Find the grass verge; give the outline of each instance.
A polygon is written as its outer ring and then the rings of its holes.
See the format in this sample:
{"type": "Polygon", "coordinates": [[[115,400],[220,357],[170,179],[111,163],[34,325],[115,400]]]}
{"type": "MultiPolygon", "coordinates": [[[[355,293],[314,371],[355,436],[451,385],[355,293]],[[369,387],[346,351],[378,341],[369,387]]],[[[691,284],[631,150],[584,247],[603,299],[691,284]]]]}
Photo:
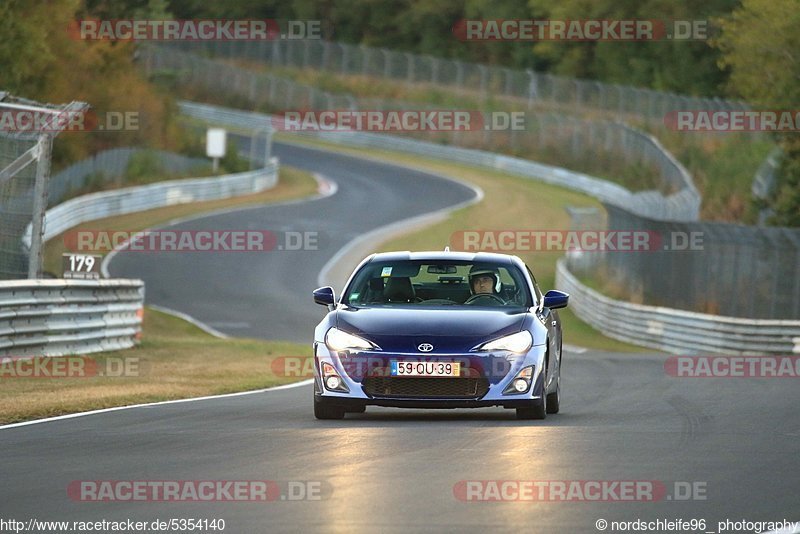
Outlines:
{"type": "MultiPolygon", "coordinates": [[[[108,365],[119,367],[120,362],[131,362],[137,376],[96,376],[77,378],[15,378],[14,369],[0,366],[0,423],[9,423],[110,407],[258,389],[295,381],[297,377],[285,377],[272,372],[270,365],[274,358],[286,356],[308,358],[311,354],[310,347],[303,344],[245,339],[218,339],[183,320],[149,309],[145,313],[143,342],[132,350],[93,354],[89,357],[103,370],[108,365]]],[[[94,229],[135,231],[163,224],[173,219],[225,208],[272,203],[310,196],[317,191],[317,182],[310,173],[281,165],[278,186],[257,194],[214,201],[177,205],[89,222],[74,229],[94,229]]],[[[61,273],[61,254],[66,251],[62,234],[50,240],[45,247],[45,269],[53,273],[61,273]]]]}
{"type": "Polygon", "coordinates": [[[67,378],[17,378],[12,368],[0,366],[0,384],[2,388],[0,407],[0,423],[9,423],[105,408],[127,405],[259,389],[296,381],[296,377],[289,377],[273,372],[271,365],[276,358],[287,357],[310,358],[311,345],[248,339],[217,339],[184,320],[147,308],[144,319],[144,335],[141,345],[129,350],[87,356],[102,371],[126,369],[120,377],[110,375],[67,378]]]}

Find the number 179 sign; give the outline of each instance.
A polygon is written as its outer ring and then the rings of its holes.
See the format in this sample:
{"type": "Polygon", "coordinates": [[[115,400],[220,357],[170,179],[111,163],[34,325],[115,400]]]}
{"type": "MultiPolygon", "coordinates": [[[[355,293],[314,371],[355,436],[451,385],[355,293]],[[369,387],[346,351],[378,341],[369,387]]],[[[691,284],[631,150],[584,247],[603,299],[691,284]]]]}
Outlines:
{"type": "Polygon", "coordinates": [[[101,256],[97,255],[73,254],[63,254],[62,259],[63,279],[100,279],[100,270],[101,256]]]}

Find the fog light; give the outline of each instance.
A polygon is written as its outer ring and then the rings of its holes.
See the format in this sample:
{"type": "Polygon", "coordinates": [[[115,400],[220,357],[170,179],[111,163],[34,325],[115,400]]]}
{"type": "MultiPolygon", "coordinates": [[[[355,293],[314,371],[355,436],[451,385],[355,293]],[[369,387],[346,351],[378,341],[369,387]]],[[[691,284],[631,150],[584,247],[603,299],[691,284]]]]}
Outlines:
{"type": "Polygon", "coordinates": [[[349,388],[345,385],[343,380],[337,372],[333,365],[324,361],[322,364],[322,380],[326,389],[331,391],[348,392],[349,388]]]}
{"type": "Polygon", "coordinates": [[[512,381],[508,384],[503,392],[504,395],[508,395],[521,394],[526,392],[530,389],[534,370],[534,366],[529,366],[522,369],[517,373],[512,381]]]}
{"type": "Polygon", "coordinates": [[[328,376],[326,379],[326,387],[331,390],[333,390],[338,389],[341,383],[340,377],[336,376],[328,376]]]}

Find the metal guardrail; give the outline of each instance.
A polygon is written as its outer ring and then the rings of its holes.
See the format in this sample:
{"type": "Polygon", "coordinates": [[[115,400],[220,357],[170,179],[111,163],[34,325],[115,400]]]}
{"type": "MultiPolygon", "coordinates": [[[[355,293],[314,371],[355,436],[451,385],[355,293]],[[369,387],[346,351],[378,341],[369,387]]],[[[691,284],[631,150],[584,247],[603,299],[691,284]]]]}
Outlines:
{"type": "Polygon", "coordinates": [[[615,300],[585,286],[569,271],[565,259],[560,259],[557,264],[556,275],[556,287],[571,294],[570,305],[576,315],[608,337],[672,353],[689,354],[706,352],[751,355],[800,353],[800,320],[776,320],[736,318],[637,304],[615,300]]]}
{"type": "MultiPolygon", "coordinates": [[[[261,169],[223,176],[204,178],[175,180],[105,192],[94,193],[69,200],[47,211],[45,218],[45,240],[52,239],[72,227],[87,221],[179,204],[222,199],[240,195],[258,193],[277,185],[278,163],[274,158],[267,166],[261,169]]],[[[30,226],[22,239],[25,246],[30,246],[30,226]]]]}
{"type": "Polygon", "coordinates": [[[134,346],[140,337],[143,317],[144,282],[140,280],[115,279],[111,280],[17,280],[0,282],[0,356],[56,356],[125,349],[134,346]]]}
{"type": "Polygon", "coordinates": [[[120,178],[124,176],[132,158],[143,156],[152,157],[153,162],[159,170],[170,173],[195,172],[199,175],[211,170],[211,161],[206,158],[193,158],[170,152],[159,150],[132,147],[128,148],[117,148],[101,151],[88,158],[75,163],[51,176],[48,186],[48,203],[50,207],[63,202],[72,191],[81,189],[87,185],[88,178],[95,176],[98,181],[107,182],[115,182],[118,186],[124,183],[120,178]]]}
{"type": "MultiPolygon", "coordinates": [[[[360,132],[295,132],[294,135],[316,138],[336,144],[399,151],[507,172],[518,176],[575,190],[641,215],[664,220],[695,220],[699,219],[700,198],[686,173],[689,185],[670,195],[665,195],[657,191],[633,192],[618,184],[581,173],[524,159],[481,150],[442,145],[389,135],[360,132]]],[[[676,167],[686,172],[676,160],[676,167]]]]}
{"type": "MultiPolygon", "coordinates": [[[[683,220],[697,220],[699,214],[700,198],[685,168],[673,158],[672,163],[677,171],[685,176],[682,189],[672,195],[664,195],[657,191],[650,191],[634,193],[620,185],[585,174],[524,159],[481,150],[432,143],[381,133],[355,132],[327,132],[303,131],[290,133],[297,136],[315,138],[336,144],[398,151],[503,171],[519,176],[583,192],[604,202],[631,210],[644,216],[660,219],[683,220]]],[[[241,126],[249,126],[254,129],[280,121],[279,117],[249,111],[238,116],[241,126]]],[[[217,106],[183,101],[179,103],[181,111],[192,110],[193,114],[210,117],[228,110],[217,106]]]]}

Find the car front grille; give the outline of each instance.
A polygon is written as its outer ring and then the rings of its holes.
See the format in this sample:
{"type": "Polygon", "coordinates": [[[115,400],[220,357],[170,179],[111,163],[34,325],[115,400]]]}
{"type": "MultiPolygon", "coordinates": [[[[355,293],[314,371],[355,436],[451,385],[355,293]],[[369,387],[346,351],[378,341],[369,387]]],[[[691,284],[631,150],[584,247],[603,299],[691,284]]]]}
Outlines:
{"type": "Polygon", "coordinates": [[[365,393],[372,397],[382,397],[386,398],[399,397],[422,398],[480,398],[488,392],[489,386],[488,378],[448,378],[388,377],[372,376],[364,379],[362,385],[365,393]]]}

